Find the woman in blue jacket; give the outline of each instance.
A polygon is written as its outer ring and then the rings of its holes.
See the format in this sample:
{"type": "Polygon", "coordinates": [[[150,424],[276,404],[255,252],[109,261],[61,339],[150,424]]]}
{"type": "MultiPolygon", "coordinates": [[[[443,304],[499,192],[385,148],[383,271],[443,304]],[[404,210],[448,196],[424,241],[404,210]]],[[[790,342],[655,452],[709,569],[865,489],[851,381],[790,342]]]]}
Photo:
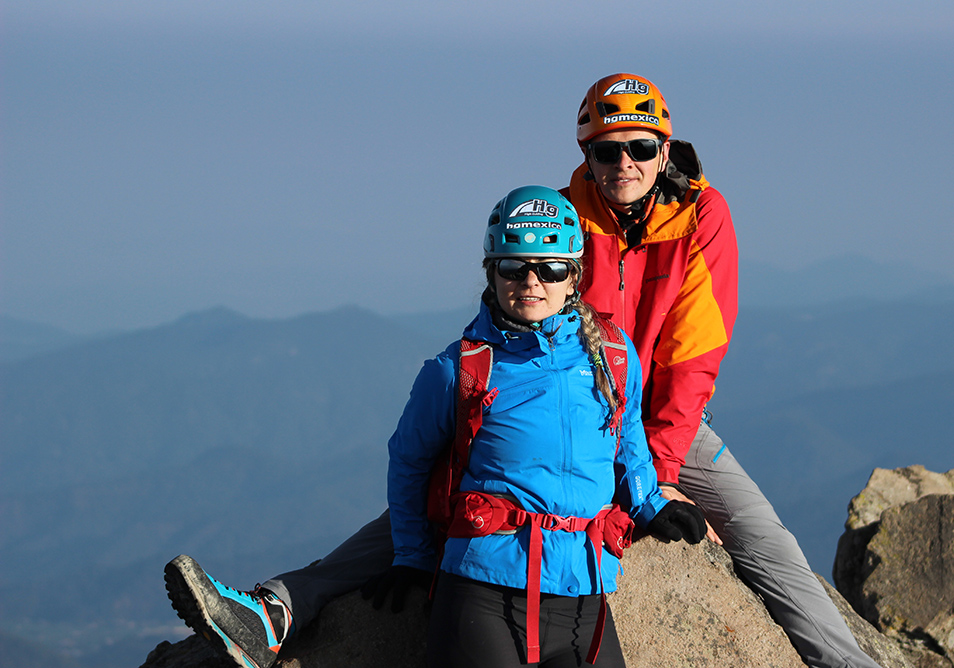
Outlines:
{"type": "MultiPolygon", "coordinates": [[[[641,373],[632,341],[625,337],[628,367],[625,393],[619,414],[600,334],[592,309],[580,301],[576,287],[581,274],[582,237],[575,208],[556,191],[536,185],[513,190],[494,207],[483,243],[488,283],[477,318],[463,332],[464,339],[491,344],[493,356],[488,389],[495,388],[494,401],[484,408],[481,426],[473,438],[459,487],[462,495],[522,511],[520,522],[486,536],[451,530],[443,549],[428,636],[428,660],[430,666],[580,666],[587,658],[598,666],[624,666],[621,648],[603,594],[615,590],[619,560],[602,541],[604,520],[612,501],[626,498],[623,519],[673,540],[700,541],[706,530],[701,513],[691,504],[665,500],[660,494],[640,419],[641,373]]],[[[437,566],[438,550],[427,514],[428,482],[436,461],[455,439],[460,343],[456,342],[422,367],[389,447],[388,495],[395,555],[390,578],[410,579],[437,566]]],[[[465,512],[463,503],[456,504],[456,519],[465,512]]]]}

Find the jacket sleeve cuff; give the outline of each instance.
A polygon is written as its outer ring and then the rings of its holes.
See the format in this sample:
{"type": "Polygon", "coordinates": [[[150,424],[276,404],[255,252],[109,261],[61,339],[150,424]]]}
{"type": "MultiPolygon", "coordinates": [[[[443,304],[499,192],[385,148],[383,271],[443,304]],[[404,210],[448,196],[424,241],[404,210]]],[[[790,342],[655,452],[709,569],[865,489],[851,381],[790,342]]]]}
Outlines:
{"type": "Polygon", "coordinates": [[[638,527],[645,529],[655,516],[669,501],[657,494],[655,497],[650,499],[638,510],[634,509],[630,514],[630,516],[638,527]]]}

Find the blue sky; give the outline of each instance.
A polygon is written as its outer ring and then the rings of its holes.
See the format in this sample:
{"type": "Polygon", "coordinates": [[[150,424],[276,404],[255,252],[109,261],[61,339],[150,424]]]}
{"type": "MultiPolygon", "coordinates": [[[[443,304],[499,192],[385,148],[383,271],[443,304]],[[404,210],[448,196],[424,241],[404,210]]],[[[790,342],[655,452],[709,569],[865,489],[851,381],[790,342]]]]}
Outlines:
{"type": "Polygon", "coordinates": [[[170,2],[7,0],[0,11],[0,313],[83,331],[155,325],[196,309],[222,304],[255,316],[283,317],[353,302],[385,313],[453,308],[470,303],[480,291],[480,239],[489,209],[507,191],[526,182],[562,187],[581,157],[574,138],[575,111],[587,87],[598,77],[621,70],[645,74],[662,88],[673,112],[675,136],[695,143],[710,181],[726,195],[733,212],[743,259],[792,269],[848,253],[936,272],[954,280],[954,222],[946,195],[953,177],[950,111],[954,106],[954,4],[947,2],[690,3],[590,2],[387,3],[369,0],[329,8],[313,2],[170,2]]]}

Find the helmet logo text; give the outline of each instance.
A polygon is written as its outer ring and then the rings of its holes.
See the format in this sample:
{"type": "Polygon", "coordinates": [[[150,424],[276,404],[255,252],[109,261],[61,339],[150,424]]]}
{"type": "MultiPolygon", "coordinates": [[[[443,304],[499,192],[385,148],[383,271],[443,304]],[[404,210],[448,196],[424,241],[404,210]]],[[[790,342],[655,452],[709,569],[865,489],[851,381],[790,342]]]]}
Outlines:
{"type": "Polygon", "coordinates": [[[563,226],[557,222],[535,221],[528,221],[524,222],[507,222],[505,226],[506,230],[532,228],[538,228],[559,229],[563,226]]]}
{"type": "Polygon", "coordinates": [[[560,209],[546,200],[542,199],[531,199],[519,205],[510,213],[509,217],[524,216],[542,216],[552,218],[557,218],[560,209]]]}
{"type": "Polygon", "coordinates": [[[633,79],[625,79],[612,85],[604,94],[604,96],[623,94],[632,94],[647,95],[649,92],[649,87],[646,83],[633,79]]]}
{"type": "Polygon", "coordinates": [[[604,125],[609,125],[622,122],[637,122],[646,123],[658,126],[659,124],[659,119],[654,116],[646,114],[615,114],[617,115],[608,116],[602,119],[604,125]]]}

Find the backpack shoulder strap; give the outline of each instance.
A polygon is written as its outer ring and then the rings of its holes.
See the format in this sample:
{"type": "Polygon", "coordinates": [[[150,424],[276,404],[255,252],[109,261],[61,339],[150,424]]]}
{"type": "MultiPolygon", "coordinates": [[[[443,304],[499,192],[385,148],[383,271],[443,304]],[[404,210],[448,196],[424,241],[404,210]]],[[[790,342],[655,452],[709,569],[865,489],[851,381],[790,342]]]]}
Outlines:
{"type": "Polygon", "coordinates": [[[458,393],[456,415],[456,431],[451,460],[451,493],[458,491],[464,468],[468,461],[471,442],[482,424],[483,408],[491,404],[497,393],[496,387],[488,391],[493,362],[493,347],[488,343],[462,338],[460,342],[460,357],[458,377],[458,393]]]}
{"type": "Polygon", "coordinates": [[[429,483],[427,514],[437,531],[438,545],[442,547],[441,536],[453,519],[452,496],[459,491],[464,469],[467,463],[471,444],[482,423],[483,407],[490,404],[496,396],[498,390],[487,391],[493,363],[493,349],[489,344],[461,338],[457,385],[456,425],[454,440],[439,456],[432,470],[429,483]]]}
{"type": "Polygon", "coordinates": [[[620,329],[609,319],[594,312],[594,319],[599,329],[602,341],[602,351],[603,363],[617,399],[617,408],[610,421],[610,428],[618,432],[626,402],[626,386],[628,370],[628,352],[624,335],[620,329]]]}

